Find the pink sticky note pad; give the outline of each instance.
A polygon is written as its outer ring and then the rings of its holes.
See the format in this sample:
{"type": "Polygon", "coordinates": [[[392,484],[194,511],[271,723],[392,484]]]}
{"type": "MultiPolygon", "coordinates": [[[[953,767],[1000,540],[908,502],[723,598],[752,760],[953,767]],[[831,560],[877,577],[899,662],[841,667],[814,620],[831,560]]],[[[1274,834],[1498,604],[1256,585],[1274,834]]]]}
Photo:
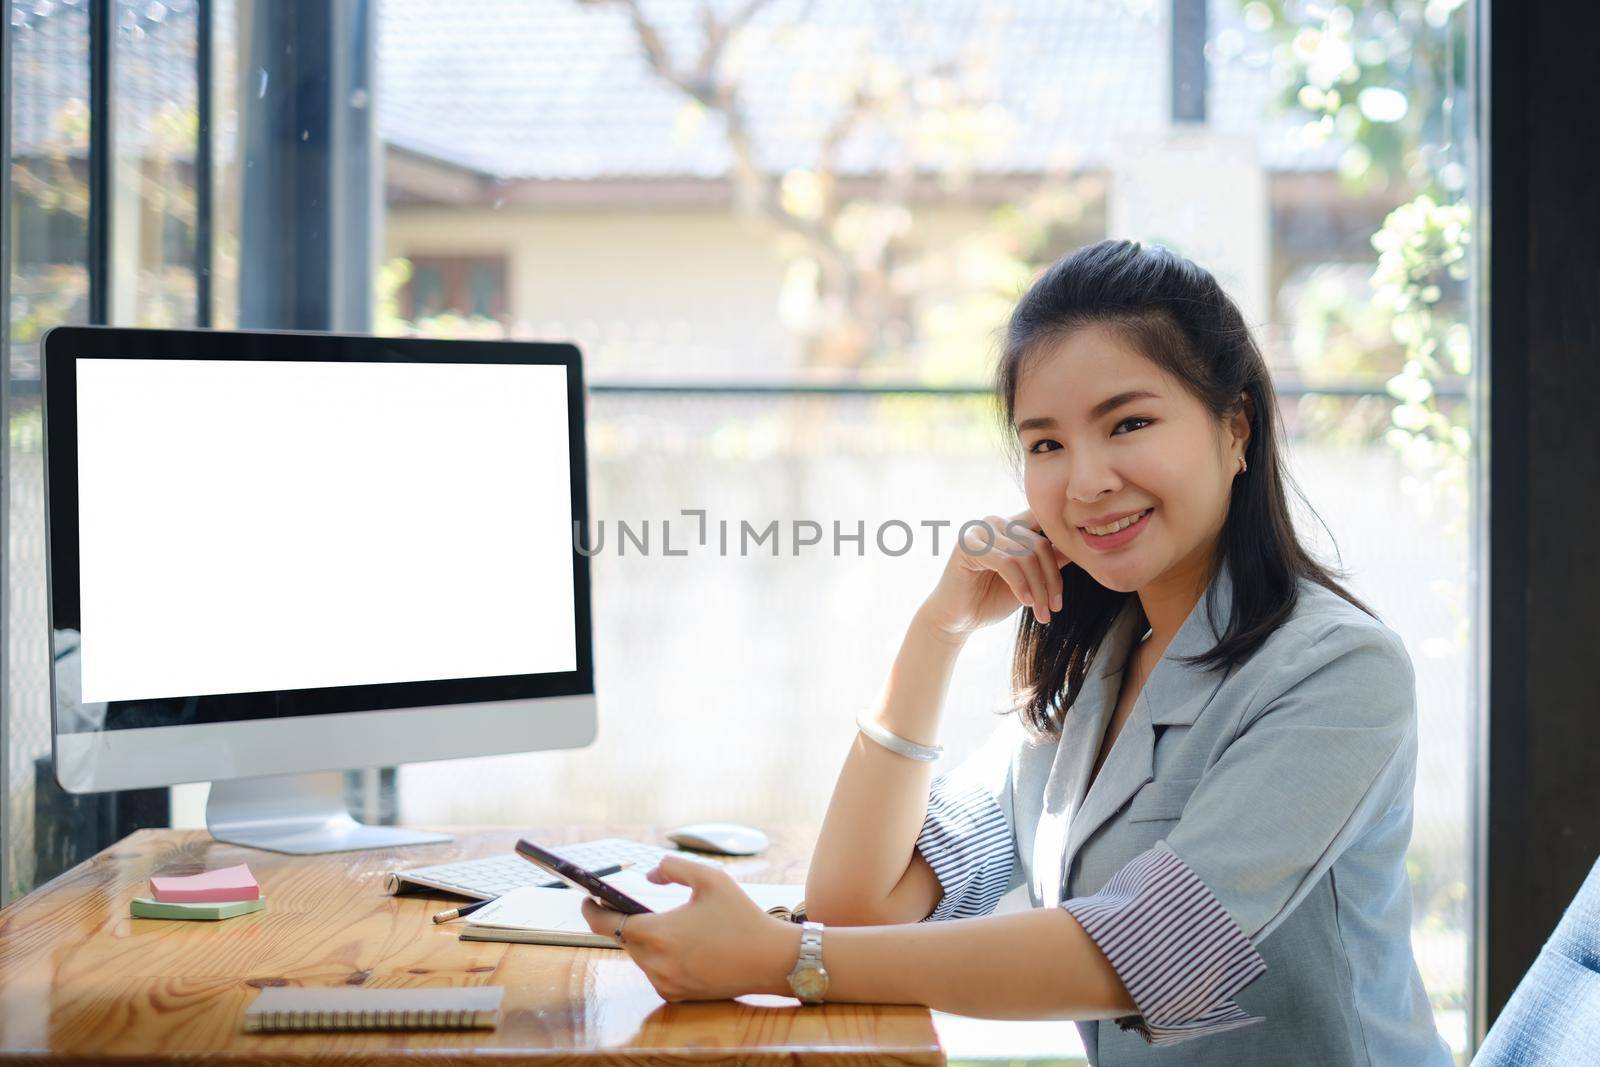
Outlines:
{"type": "Polygon", "coordinates": [[[245,863],[189,876],[155,877],[150,878],[151,894],[158,902],[175,903],[227,902],[259,899],[261,889],[245,863]]]}

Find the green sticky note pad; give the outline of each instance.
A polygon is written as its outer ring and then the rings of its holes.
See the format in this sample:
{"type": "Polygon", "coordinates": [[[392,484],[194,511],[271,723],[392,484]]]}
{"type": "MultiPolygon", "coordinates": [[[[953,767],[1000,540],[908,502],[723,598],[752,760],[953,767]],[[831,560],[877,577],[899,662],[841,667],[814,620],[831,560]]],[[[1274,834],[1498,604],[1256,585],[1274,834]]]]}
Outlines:
{"type": "Polygon", "coordinates": [[[265,896],[254,900],[222,902],[172,903],[161,902],[149,897],[134,897],[131,902],[131,916],[158,919],[196,920],[221,920],[263,910],[266,904],[265,896]]]}

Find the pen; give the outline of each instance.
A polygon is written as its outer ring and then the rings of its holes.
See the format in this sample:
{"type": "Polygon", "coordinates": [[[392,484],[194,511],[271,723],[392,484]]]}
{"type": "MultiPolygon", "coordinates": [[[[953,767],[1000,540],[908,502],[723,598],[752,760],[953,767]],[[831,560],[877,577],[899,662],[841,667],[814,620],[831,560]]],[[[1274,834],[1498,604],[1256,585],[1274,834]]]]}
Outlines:
{"type": "MultiPolygon", "coordinates": [[[[433,923],[440,924],[468,915],[499,898],[492,898],[488,900],[476,901],[457,908],[448,909],[435,914],[432,918],[433,923]]],[[[632,860],[597,869],[591,872],[597,876],[604,876],[616,873],[625,868],[633,865],[632,860]]]]}

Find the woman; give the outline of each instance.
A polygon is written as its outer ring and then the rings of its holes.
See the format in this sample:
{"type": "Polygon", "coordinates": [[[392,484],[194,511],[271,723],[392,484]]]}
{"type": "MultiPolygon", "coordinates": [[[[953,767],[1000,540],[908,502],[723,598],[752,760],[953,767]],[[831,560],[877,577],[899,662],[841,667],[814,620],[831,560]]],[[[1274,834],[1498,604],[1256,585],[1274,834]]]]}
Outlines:
{"type": "MultiPolygon", "coordinates": [[[[1333,579],[1298,542],[1288,510],[1274,391],[1263,359],[1237,308],[1207,271],[1163,248],[1109,240],[1077,251],[1043,273],[1012,314],[999,366],[998,397],[1022,465],[1028,509],[1008,522],[994,515],[960,537],[935,588],[916,612],[879,701],[866,715],[841,772],[808,870],[808,918],[822,924],[819,977],[814,934],[763,915],[723,873],[669,857],[650,877],[694,887],[689,905],[626,922],[624,945],[667,1000],[826,989],[821,1000],[917,1004],[978,1017],[1077,1019],[1091,1062],[1448,1064],[1411,951],[1407,868],[1416,755],[1414,672],[1401,640],[1333,579]],[[1012,676],[1018,702],[984,747],[949,774],[929,782],[947,680],[967,636],[1015,611],[1023,605],[1012,676]],[[1025,884],[1032,909],[992,916],[1001,895],[1025,884]]],[[[614,932],[621,916],[586,902],[592,928],[614,932]]]]}

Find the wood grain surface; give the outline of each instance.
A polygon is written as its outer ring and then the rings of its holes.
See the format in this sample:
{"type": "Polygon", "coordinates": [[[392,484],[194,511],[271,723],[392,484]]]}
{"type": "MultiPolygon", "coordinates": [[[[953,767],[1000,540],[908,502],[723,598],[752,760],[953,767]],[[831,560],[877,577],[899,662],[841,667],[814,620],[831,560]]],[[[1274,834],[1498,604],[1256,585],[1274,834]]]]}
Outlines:
{"type": "MultiPolygon", "coordinates": [[[[147,830],[136,833],[0,911],[0,1061],[141,1064],[214,1060],[231,1064],[305,1063],[442,1064],[591,1061],[626,1063],[789,1062],[944,1063],[929,1012],[923,1007],[838,1004],[804,1007],[795,999],[758,994],[720,1002],[665,1003],[625,953],[608,949],[459,941],[459,924],[434,925],[431,914],[460,900],[449,896],[389,896],[384,888],[388,871],[510,851],[518,835],[556,844],[612,836],[664,843],[657,826],[577,825],[531,831],[458,829],[452,844],[298,857],[219,844],[202,831],[147,830]],[[241,1030],[244,1010],[262,986],[275,985],[404,987],[488,984],[505,986],[500,1026],[494,1031],[249,1034],[241,1030]],[[269,902],[265,911],[219,922],[182,922],[130,918],[129,900],[148,893],[148,877],[157,869],[223,866],[248,862],[269,902]]],[[[813,832],[775,831],[767,853],[729,865],[740,881],[803,883],[813,832]]]]}

